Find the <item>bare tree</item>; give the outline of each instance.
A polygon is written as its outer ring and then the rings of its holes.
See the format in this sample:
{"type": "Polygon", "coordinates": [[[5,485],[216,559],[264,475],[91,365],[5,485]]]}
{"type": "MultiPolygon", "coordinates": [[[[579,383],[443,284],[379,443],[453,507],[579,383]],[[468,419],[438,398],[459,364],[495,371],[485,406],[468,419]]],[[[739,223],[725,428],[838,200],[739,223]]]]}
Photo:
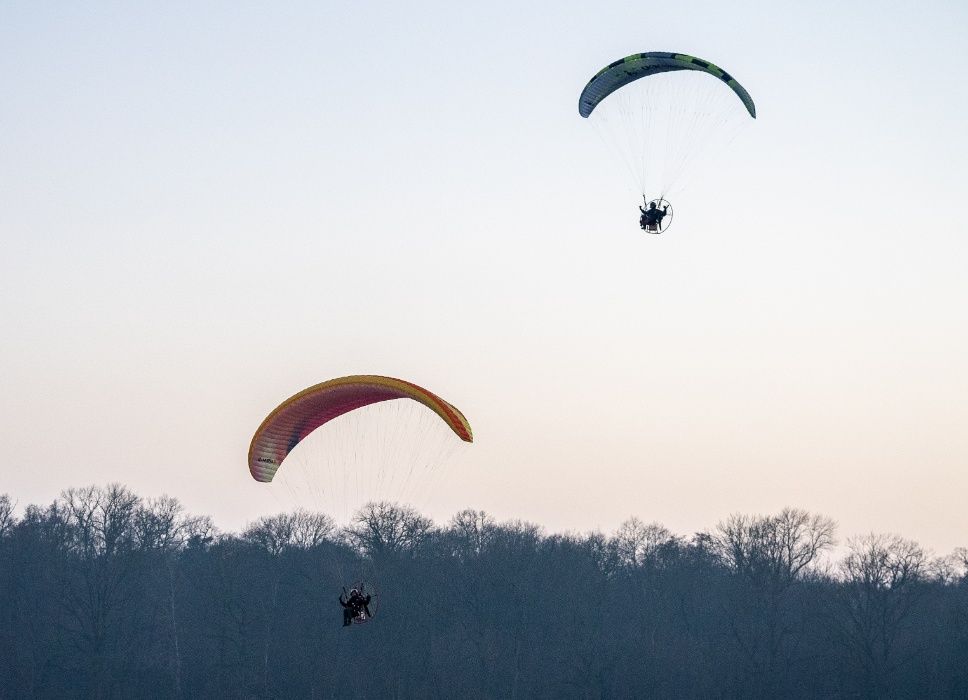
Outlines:
{"type": "Polygon", "coordinates": [[[954,585],[964,580],[968,571],[965,555],[957,549],[949,555],[933,558],[929,562],[926,568],[928,578],[943,585],[954,585]]]}
{"type": "Polygon", "coordinates": [[[262,658],[263,674],[263,694],[270,695],[271,668],[270,659],[274,629],[274,622],[278,616],[279,595],[284,569],[282,562],[283,555],[298,550],[308,550],[331,540],[336,529],[333,519],[327,515],[300,509],[293,512],[264,517],[246,528],[242,535],[242,540],[255,545],[266,552],[270,559],[266,572],[268,593],[264,601],[264,633],[262,658]]]}
{"type": "Polygon", "coordinates": [[[104,488],[92,486],[67,490],[62,493],[60,502],[55,503],[73,537],[71,544],[74,551],[88,558],[101,558],[114,556],[135,545],[134,518],[140,502],[137,496],[118,484],[112,484],[104,488]]]}
{"type": "Polygon", "coordinates": [[[621,565],[630,568],[640,567],[650,560],[654,558],[661,548],[676,539],[669,530],[657,523],[646,524],[636,517],[632,517],[622,523],[609,543],[614,550],[621,565]]]}
{"type": "Polygon", "coordinates": [[[433,526],[432,522],[411,508],[382,501],[367,504],[354,515],[351,526],[347,527],[344,533],[348,542],[359,550],[371,556],[384,554],[414,551],[425,542],[433,526]]]}
{"type": "Polygon", "coordinates": [[[211,536],[215,529],[211,519],[206,516],[190,516],[186,514],[183,507],[177,499],[167,496],[142,501],[135,514],[134,523],[134,535],[137,548],[144,551],[177,551],[184,547],[194,537],[202,537],[211,536]]]}
{"type": "Polygon", "coordinates": [[[48,511],[48,518],[61,524],[68,552],[73,555],[62,573],[62,598],[77,645],[86,655],[92,695],[97,698],[111,695],[125,664],[149,650],[134,641],[144,630],[139,619],[130,611],[144,608],[145,597],[138,594],[137,578],[144,562],[132,556],[137,542],[135,525],[140,502],[137,496],[117,483],[103,488],[93,486],[66,490],[48,511]]]}
{"type": "Polygon", "coordinates": [[[335,523],[331,517],[325,514],[300,509],[293,512],[264,517],[246,528],[242,535],[243,539],[263,548],[271,554],[277,555],[288,549],[310,549],[332,539],[336,530],[335,523]]]}
{"type": "Polygon", "coordinates": [[[7,494],[0,494],[0,539],[8,534],[15,524],[14,511],[14,504],[7,494]]]}
{"type": "Polygon", "coordinates": [[[485,512],[471,509],[466,509],[456,514],[449,523],[448,533],[454,541],[456,552],[460,557],[480,556],[487,548],[496,530],[497,526],[493,518],[485,512]]]}
{"type": "Polygon", "coordinates": [[[953,568],[958,581],[968,583],[968,548],[964,547],[960,547],[955,549],[950,558],[953,563],[953,568]]]}
{"type": "Polygon", "coordinates": [[[929,564],[925,551],[915,543],[894,535],[872,534],[849,540],[849,553],[841,565],[843,584],[839,590],[843,636],[847,648],[864,678],[864,691],[871,697],[887,697],[893,676],[901,664],[911,660],[899,654],[899,638],[907,621],[925,592],[924,583],[929,564]]]}
{"type": "Polygon", "coordinates": [[[786,508],[774,516],[752,516],[734,515],[718,525],[714,540],[715,549],[729,567],[760,585],[767,585],[781,592],[818,562],[818,557],[835,545],[836,522],[826,516],[814,515],[799,509],[786,508]]]}
{"type": "Polygon", "coordinates": [[[183,506],[174,498],[167,496],[141,501],[133,516],[134,543],[138,550],[153,554],[164,567],[167,585],[165,595],[167,599],[166,612],[170,634],[170,649],[174,697],[182,697],[181,671],[182,663],[179,633],[176,576],[178,554],[192,539],[210,535],[215,529],[209,517],[192,517],[185,514],[183,506]]]}
{"type": "Polygon", "coordinates": [[[746,692],[758,696],[768,697],[778,695],[790,668],[792,651],[803,628],[803,613],[792,609],[791,588],[805,576],[821,555],[835,544],[835,522],[829,518],[786,507],[775,516],[752,516],[734,515],[719,524],[713,538],[713,546],[723,562],[748,584],[737,588],[738,598],[728,611],[733,638],[746,664],[750,685],[746,692]]]}

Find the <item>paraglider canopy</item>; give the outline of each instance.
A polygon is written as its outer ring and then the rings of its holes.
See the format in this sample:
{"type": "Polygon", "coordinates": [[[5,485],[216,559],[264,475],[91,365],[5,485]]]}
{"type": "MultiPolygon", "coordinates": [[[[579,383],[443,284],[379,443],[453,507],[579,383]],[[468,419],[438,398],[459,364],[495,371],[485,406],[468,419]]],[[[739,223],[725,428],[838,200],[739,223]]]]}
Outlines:
{"type": "Polygon", "coordinates": [[[749,93],[730,75],[720,68],[705,60],[685,54],[662,52],[645,52],[631,55],[610,64],[600,71],[591,79],[582,92],[579,101],[579,112],[581,116],[587,118],[601,101],[620,88],[634,81],[656,74],[684,70],[701,71],[719,79],[728,85],[743,103],[752,118],[756,117],[755,105],[749,93]]]}
{"type": "Polygon", "coordinates": [[[409,399],[424,405],[436,414],[464,442],[473,442],[471,425],[458,409],[426,389],[400,379],[376,375],[354,375],[331,380],[313,386],[287,399],[269,414],[257,430],[251,441],[248,456],[249,469],[254,480],[261,482],[271,482],[284,459],[302,440],[319,427],[342,415],[371,404],[398,399],[409,399]]]}

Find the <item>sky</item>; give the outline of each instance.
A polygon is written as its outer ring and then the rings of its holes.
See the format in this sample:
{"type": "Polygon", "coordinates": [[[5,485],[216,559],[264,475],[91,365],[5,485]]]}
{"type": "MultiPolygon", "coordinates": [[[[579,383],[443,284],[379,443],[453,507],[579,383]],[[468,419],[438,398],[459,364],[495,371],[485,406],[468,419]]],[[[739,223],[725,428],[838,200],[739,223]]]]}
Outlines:
{"type": "Polygon", "coordinates": [[[963,166],[968,160],[968,6],[962,2],[498,2],[417,2],[2,3],[0,12],[0,441],[6,449],[0,487],[20,504],[50,502],[65,487],[122,482],[143,496],[171,495],[230,531],[280,508],[246,470],[248,442],[264,416],[286,397],[313,383],[348,374],[380,373],[414,380],[459,407],[474,426],[475,442],[422,510],[441,523],[465,506],[539,523],[552,531],[611,530],[632,514],[684,534],[713,527],[732,512],[769,514],[790,505],[835,518],[841,536],[893,531],[942,553],[968,544],[968,288],[963,166]],[[577,109],[577,94],[595,72],[618,57],[650,49],[691,53],[726,67],[753,94],[759,117],[728,146],[728,154],[692,175],[676,206],[675,227],[662,236],[642,235],[624,175],[577,109]]]}

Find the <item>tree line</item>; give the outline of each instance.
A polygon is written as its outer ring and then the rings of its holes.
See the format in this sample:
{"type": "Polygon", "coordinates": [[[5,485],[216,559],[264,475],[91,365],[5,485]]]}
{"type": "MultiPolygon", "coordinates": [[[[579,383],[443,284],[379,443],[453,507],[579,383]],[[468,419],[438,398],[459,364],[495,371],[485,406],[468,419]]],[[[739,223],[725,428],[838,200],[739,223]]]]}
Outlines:
{"type": "Polygon", "coordinates": [[[407,506],[385,502],[368,504],[343,528],[325,514],[299,511],[261,518],[239,533],[219,532],[210,518],[190,515],[174,498],[143,499],[121,485],[68,489],[49,505],[17,509],[10,497],[0,495],[0,698],[844,698],[968,697],[968,549],[940,558],[900,536],[872,534],[839,542],[832,519],[792,508],[773,515],[732,515],[707,532],[682,536],[632,517],[614,533],[550,534],[528,521],[499,522],[482,511],[464,510],[440,526],[407,506]],[[362,583],[374,597],[372,621],[344,629],[337,597],[345,586],[362,583]]]}

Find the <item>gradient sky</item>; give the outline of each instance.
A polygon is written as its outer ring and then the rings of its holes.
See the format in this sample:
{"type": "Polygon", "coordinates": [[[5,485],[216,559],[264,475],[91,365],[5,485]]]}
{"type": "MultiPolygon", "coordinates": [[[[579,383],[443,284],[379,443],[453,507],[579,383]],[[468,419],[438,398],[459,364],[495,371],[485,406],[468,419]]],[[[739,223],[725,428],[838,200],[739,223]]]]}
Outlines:
{"type": "Polygon", "coordinates": [[[968,6],[963,2],[563,2],[538,3],[5,2],[0,7],[0,434],[5,456],[0,488],[22,504],[50,502],[64,487],[121,481],[146,497],[168,492],[229,530],[279,508],[246,472],[247,443],[264,415],[286,396],[323,379],[352,373],[380,373],[416,380],[460,407],[475,426],[476,444],[425,512],[442,521],[464,506],[537,521],[553,530],[611,529],[632,514],[688,535],[735,512],[768,513],[790,505],[829,515],[840,523],[840,535],[895,531],[943,553],[968,543],[968,253],[964,165],[968,160],[968,6]],[[759,118],[729,147],[732,157],[692,177],[668,236],[642,236],[623,174],[577,109],[577,95],[592,74],[617,57],[648,49],[690,52],[728,68],[755,96],[759,118]]]}

